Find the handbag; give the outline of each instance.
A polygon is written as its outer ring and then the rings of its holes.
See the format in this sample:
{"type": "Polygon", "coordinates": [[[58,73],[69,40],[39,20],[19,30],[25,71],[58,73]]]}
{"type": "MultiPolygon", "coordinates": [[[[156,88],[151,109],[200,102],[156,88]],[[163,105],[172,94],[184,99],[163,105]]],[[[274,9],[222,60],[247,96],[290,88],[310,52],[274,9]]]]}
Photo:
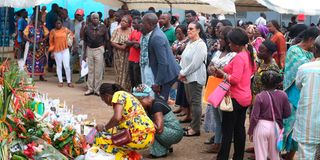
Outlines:
{"type": "Polygon", "coordinates": [[[275,118],[273,104],[272,98],[270,94],[269,93],[268,91],[267,94],[268,94],[271,105],[272,115],[274,124],[274,128],[276,137],[276,147],[277,151],[281,152],[284,148],[283,138],[284,128],[280,129],[280,131],[278,131],[276,119],[275,121],[275,118]]]}
{"type": "MultiPolygon", "coordinates": [[[[132,138],[129,130],[127,129],[123,129],[119,131],[116,134],[112,134],[111,139],[113,144],[117,146],[122,146],[127,144],[131,142],[132,140],[132,138]]],[[[113,129],[112,128],[112,133],[113,133],[113,129]]]]}
{"type": "Polygon", "coordinates": [[[226,95],[223,99],[219,107],[221,111],[230,112],[234,111],[233,110],[233,105],[232,100],[230,96],[231,95],[226,95]]]}
{"type": "Polygon", "coordinates": [[[70,31],[69,34],[66,28],[67,36],[67,43],[68,47],[72,47],[73,43],[73,37],[70,31]]]}
{"type": "Polygon", "coordinates": [[[214,88],[215,90],[222,81],[223,83],[223,79],[212,76],[209,76],[208,78],[206,88],[205,86],[204,98],[203,98],[206,103],[208,99],[208,98],[210,95],[214,90],[214,88]]]}
{"type": "Polygon", "coordinates": [[[208,98],[208,102],[214,106],[216,108],[218,107],[229,90],[230,88],[230,82],[229,84],[226,80],[222,82],[221,82],[216,89],[212,92],[208,98]]]}

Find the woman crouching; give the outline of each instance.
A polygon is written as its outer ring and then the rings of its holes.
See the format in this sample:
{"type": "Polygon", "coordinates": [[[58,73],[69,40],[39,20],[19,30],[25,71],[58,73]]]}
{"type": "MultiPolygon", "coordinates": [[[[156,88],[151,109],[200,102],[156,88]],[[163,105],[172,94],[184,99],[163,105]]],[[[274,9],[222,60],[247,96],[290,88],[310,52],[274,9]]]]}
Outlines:
{"type": "Polygon", "coordinates": [[[148,115],[153,121],[156,129],[155,140],[150,149],[150,153],[152,158],[158,158],[167,156],[169,152],[173,152],[171,146],[180,142],[183,136],[183,130],[179,122],[169,106],[167,104],[165,101],[159,98],[153,98],[150,94],[152,91],[152,89],[146,85],[143,84],[133,89],[133,95],[137,97],[146,111],[148,115]]]}
{"type": "Polygon", "coordinates": [[[146,149],[153,143],[155,130],[153,123],[147,115],[140,102],[131,94],[127,92],[120,86],[116,84],[111,84],[105,83],[100,86],[100,98],[108,105],[113,107],[114,113],[112,117],[107,124],[103,125],[104,124],[97,125],[96,128],[99,132],[105,131],[107,135],[108,134],[112,136],[111,139],[107,137],[103,137],[96,138],[95,146],[96,145],[104,148],[107,153],[115,154],[117,160],[129,159],[132,158],[141,159],[141,156],[135,151],[137,150],[146,149]],[[121,131],[122,130],[128,130],[130,134],[131,139],[128,143],[119,145],[115,143],[112,139],[115,135],[113,130],[121,131]]]}

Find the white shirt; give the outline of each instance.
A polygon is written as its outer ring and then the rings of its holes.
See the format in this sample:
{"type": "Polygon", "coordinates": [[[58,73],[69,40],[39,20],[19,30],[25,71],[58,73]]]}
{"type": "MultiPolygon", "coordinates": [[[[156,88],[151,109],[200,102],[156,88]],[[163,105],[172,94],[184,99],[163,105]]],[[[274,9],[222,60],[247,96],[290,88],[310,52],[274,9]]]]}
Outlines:
{"type": "Polygon", "coordinates": [[[266,19],[262,18],[264,17],[259,17],[255,22],[255,23],[257,26],[260,25],[266,25],[266,19]]]}
{"type": "Polygon", "coordinates": [[[181,68],[180,74],[187,77],[186,78],[187,80],[183,83],[187,83],[196,82],[199,84],[204,86],[206,82],[207,75],[206,66],[205,64],[207,60],[207,48],[205,43],[201,38],[198,40],[193,42],[189,41],[184,51],[181,56],[181,60],[180,64],[182,69],[181,68]]]}
{"type": "Polygon", "coordinates": [[[110,28],[110,34],[112,35],[115,30],[120,27],[120,26],[116,20],[115,22],[111,23],[110,28]]]}

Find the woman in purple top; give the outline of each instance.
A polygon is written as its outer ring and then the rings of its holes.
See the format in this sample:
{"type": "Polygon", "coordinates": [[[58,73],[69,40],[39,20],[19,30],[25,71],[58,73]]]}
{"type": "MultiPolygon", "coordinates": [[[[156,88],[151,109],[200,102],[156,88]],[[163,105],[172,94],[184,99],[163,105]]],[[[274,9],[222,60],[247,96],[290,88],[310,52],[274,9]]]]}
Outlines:
{"type": "Polygon", "coordinates": [[[276,141],[275,126],[279,132],[281,127],[282,129],[283,127],[282,119],[286,118],[291,114],[291,110],[288,98],[285,92],[276,89],[278,85],[282,80],[281,75],[277,72],[272,70],[268,70],[263,73],[261,77],[261,81],[264,88],[264,91],[263,91],[257,95],[254,104],[250,119],[250,124],[248,132],[250,141],[254,142],[255,159],[267,159],[267,157],[273,160],[279,160],[280,158],[278,152],[276,148],[276,141]],[[273,122],[276,121],[276,123],[273,122]]]}

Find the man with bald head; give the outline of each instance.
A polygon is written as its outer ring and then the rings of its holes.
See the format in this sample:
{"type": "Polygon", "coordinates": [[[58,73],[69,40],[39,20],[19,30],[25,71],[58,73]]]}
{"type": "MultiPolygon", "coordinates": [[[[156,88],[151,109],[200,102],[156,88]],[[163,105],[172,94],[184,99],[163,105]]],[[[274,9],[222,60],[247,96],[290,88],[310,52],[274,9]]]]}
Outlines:
{"type": "MultiPolygon", "coordinates": [[[[158,21],[158,17],[153,13],[148,13],[143,17],[142,22],[142,32],[144,36],[141,41],[141,57],[142,66],[146,64],[150,66],[153,76],[153,80],[152,89],[154,90],[155,94],[163,98],[167,101],[171,87],[176,81],[180,70],[178,63],[176,62],[169,43],[166,36],[157,25],[158,21]]],[[[144,73],[142,70],[142,82],[144,78],[144,73]]]]}
{"type": "Polygon", "coordinates": [[[104,65],[104,57],[103,55],[105,51],[105,47],[109,38],[107,29],[105,25],[101,23],[100,24],[99,15],[96,13],[92,13],[91,16],[91,22],[93,23],[90,23],[85,27],[84,32],[84,53],[83,60],[87,60],[89,70],[87,83],[88,89],[85,93],[85,97],[86,96],[94,94],[98,96],[100,95],[99,90],[102,83],[102,79],[104,70],[105,63],[104,65]]]}
{"type": "Polygon", "coordinates": [[[161,29],[165,34],[169,42],[170,46],[171,46],[176,39],[175,30],[173,26],[172,26],[170,22],[171,22],[171,14],[169,13],[165,13],[161,15],[159,19],[159,22],[162,27],[161,29]]]}

